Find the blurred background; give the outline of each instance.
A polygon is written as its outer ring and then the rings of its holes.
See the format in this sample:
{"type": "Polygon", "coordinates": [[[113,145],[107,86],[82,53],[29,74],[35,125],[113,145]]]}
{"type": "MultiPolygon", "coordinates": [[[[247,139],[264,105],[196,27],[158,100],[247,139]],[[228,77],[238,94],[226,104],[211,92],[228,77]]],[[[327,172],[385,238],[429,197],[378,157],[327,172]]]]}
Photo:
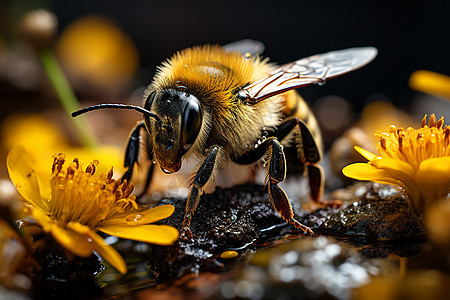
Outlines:
{"type": "MultiPolygon", "coordinates": [[[[282,1],[150,1],[38,1],[2,0],[0,4],[0,122],[5,122],[14,112],[29,113],[43,112],[49,117],[49,112],[61,108],[34,52],[24,46],[20,20],[26,12],[42,7],[54,13],[58,21],[55,35],[49,47],[54,52],[82,105],[106,102],[119,102],[140,104],[142,90],[151,80],[157,66],[176,51],[190,46],[208,43],[226,44],[241,39],[249,38],[262,41],[266,47],[264,54],[274,62],[285,63],[307,56],[332,50],[358,46],[376,46],[379,51],[378,57],[367,66],[355,72],[328,82],[323,86],[311,86],[298,90],[313,108],[324,131],[326,149],[356,121],[369,103],[382,100],[390,109],[405,112],[414,119],[414,125],[419,124],[424,114],[436,113],[450,118],[450,107],[447,102],[430,95],[424,95],[410,89],[408,82],[413,71],[423,69],[450,75],[450,34],[450,1],[282,1]]],[[[91,120],[92,131],[104,142],[122,144],[130,129],[141,116],[131,112],[115,112],[103,111],[86,117],[91,120]],[[121,138],[112,138],[111,132],[121,138]]],[[[10,131],[18,123],[10,123],[2,128],[4,144],[5,131],[10,131]]],[[[70,139],[70,126],[61,120],[59,127],[67,130],[70,139]]],[[[383,110],[371,114],[381,117],[383,110]]]]}

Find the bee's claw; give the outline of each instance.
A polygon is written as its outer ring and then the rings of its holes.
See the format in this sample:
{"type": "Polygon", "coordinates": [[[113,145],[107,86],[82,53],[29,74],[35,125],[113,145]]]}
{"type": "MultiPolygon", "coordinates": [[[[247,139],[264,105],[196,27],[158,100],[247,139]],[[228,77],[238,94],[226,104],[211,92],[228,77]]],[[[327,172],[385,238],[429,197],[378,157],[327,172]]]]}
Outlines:
{"type": "Polygon", "coordinates": [[[180,233],[180,239],[184,241],[194,240],[193,239],[193,235],[190,229],[190,223],[192,219],[193,215],[189,210],[188,212],[186,212],[183,222],[181,226],[180,233]]]}
{"type": "Polygon", "coordinates": [[[304,234],[307,234],[311,236],[314,236],[314,232],[308,227],[302,224],[296,220],[294,219],[290,219],[288,223],[292,225],[297,229],[303,231],[304,234]]]}
{"type": "Polygon", "coordinates": [[[180,239],[184,241],[192,241],[193,239],[193,235],[189,227],[184,225],[181,227],[180,234],[180,239]]]}

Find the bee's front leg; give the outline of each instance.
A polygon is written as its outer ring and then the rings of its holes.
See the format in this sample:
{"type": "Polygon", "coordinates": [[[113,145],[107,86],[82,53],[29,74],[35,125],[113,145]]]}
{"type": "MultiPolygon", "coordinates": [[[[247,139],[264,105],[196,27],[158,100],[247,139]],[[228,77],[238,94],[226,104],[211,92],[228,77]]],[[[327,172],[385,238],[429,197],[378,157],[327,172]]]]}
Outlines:
{"type": "Polygon", "coordinates": [[[196,174],[194,178],[192,187],[189,195],[187,201],[183,223],[181,229],[181,235],[191,237],[192,235],[190,229],[190,223],[196,210],[200,200],[202,190],[211,178],[213,171],[216,166],[222,150],[222,147],[215,145],[209,148],[209,153],[203,161],[196,174]]]}
{"type": "Polygon", "coordinates": [[[279,213],[286,222],[292,225],[297,229],[301,230],[306,233],[313,235],[313,231],[308,227],[295,220],[293,210],[286,194],[278,184],[284,180],[286,176],[286,162],[283,147],[275,137],[270,137],[261,146],[263,145],[267,147],[267,154],[269,162],[266,177],[266,185],[268,186],[269,198],[275,210],[279,212],[279,213]]]}
{"type": "MultiPolygon", "coordinates": [[[[145,131],[145,123],[142,121],[137,124],[132,130],[129,138],[126,150],[124,162],[124,167],[128,169],[122,177],[122,181],[125,180],[130,181],[131,177],[132,177],[135,164],[138,163],[140,143],[140,133],[143,128],[145,131]]],[[[147,175],[146,181],[142,191],[137,197],[139,198],[143,196],[147,190],[150,184],[154,168],[154,164],[152,163],[149,168],[147,175]]],[[[153,158],[151,147],[149,143],[148,132],[147,133],[147,138],[145,142],[147,149],[147,155],[149,160],[152,162],[153,158]]]]}

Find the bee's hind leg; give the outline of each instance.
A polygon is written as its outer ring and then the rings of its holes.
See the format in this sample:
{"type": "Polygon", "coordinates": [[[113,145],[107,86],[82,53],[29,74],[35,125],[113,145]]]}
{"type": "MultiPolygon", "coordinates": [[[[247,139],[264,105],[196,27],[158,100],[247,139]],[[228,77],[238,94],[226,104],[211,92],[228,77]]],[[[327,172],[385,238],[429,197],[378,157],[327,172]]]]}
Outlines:
{"type": "Polygon", "coordinates": [[[313,235],[313,231],[308,227],[300,223],[294,218],[294,214],[291,205],[285,192],[278,184],[284,180],[286,176],[286,162],[283,147],[276,138],[273,137],[268,139],[267,148],[268,146],[267,152],[269,159],[269,165],[267,170],[266,181],[269,193],[269,198],[275,210],[279,212],[283,219],[288,223],[292,225],[297,229],[301,230],[305,233],[313,235]]]}
{"type": "Polygon", "coordinates": [[[319,202],[323,194],[324,186],[324,173],[322,167],[317,163],[322,159],[322,155],[321,151],[314,138],[311,132],[305,123],[299,119],[292,119],[292,123],[298,124],[301,134],[301,139],[300,156],[301,161],[303,158],[307,167],[307,173],[309,181],[310,193],[311,198],[315,203],[319,202]]]}
{"type": "MultiPolygon", "coordinates": [[[[286,179],[286,161],[283,147],[277,138],[273,136],[268,138],[254,149],[239,157],[232,158],[236,163],[243,164],[249,164],[255,162],[260,159],[265,155],[267,156],[268,165],[266,177],[266,184],[268,187],[270,201],[273,207],[281,216],[286,222],[292,225],[296,228],[312,235],[313,231],[308,227],[295,220],[293,210],[286,194],[278,184],[286,179]]],[[[287,135],[287,133],[281,132],[281,138],[287,135]]]]}
{"type": "Polygon", "coordinates": [[[184,218],[183,223],[181,227],[181,236],[191,238],[192,234],[190,228],[190,224],[193,217],[194,213],[198,206],[203,189],[210,179],[214,169],[217,165],[218,159],[220,158],[220,154],[222,147],[215,145],[209,148],[209,153],[203,161],[195,175],[190,193],[187,200],[184,218]]]}
{"type": "MultiPolygon", "coordinates": [[[[124,162],[124,166],[127,170],[121,179],[124,180],[130,181],[131,177],[132,177],[135,164],[138,163],[140,143],[140,133],[143,128],[145,131],[145,126],[144,122],[139,122],[132,130],[129,138],[126,150],[124,162]]],[[[145,183],[143,189],[137,198],[141,198],[146,192],[151,182],[152,177],[155,164],[151,163],[147,175],[145,183]]],[[[147,153],[148,159],[152,162],[153,159],[151,147],[149,143],[148,132],[147,134],[146,145],[147,149],[147,153]]]]}
{"type": "MultiPolygon", "coordinates": [[[[311,198],[315,203],[320,203],[320,199],[323,193],[324,185],[324,179],[322,167],[318,163],[322,158],[322,153],[311,131],[301,119],[295,118],[290,118],[282,122],[274,131],[270,133],[270,136],[275,137],[281,141],[286,137],[298,126],[300,129],[300,139],[297,143],[298,158],[302,164],[307,166],[306,170],[308,174],[311,198]]],[[[238,157],[232,158],[237,164],[249,164],[255,162],[263,156],[265,150],[263,146],[269,140],[267,140],[258,147],[238,157]]]]}
{"type": "Polygon", "coordinates": [[[321,200],[324,188],[324,175],[323,168],[318,163],[321,159],[322,154],[311,132],[305,123],[299,119],[291,119],[284,123],[289,127],[298,124],[301,134],[301,144],[299,147],[299,155],[300,160],[303,160],[307,167],[306,171],[309,179],[310,196],[313,201],[321,206],[339,207],[343,204],[340,200],[328,201],[321,200]]]}

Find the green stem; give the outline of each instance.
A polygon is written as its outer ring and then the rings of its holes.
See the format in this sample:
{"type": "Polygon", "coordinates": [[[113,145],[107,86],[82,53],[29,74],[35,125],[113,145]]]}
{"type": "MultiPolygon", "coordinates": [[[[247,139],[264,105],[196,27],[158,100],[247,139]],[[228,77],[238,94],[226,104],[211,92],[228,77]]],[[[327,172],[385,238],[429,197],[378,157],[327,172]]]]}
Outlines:
{"type": "Polygon", "coordinates": [[[70,119],[83,146],[88,147],[94,147],[98,144],[96,139],[89,129],[84,119],[80,118],[75,119],[70,116],[71,113],[79,108],[79,103],[62,70],[58,62],[50,49],[44,48],[39,53],[40,58],[49,79],[63,107],[70,119]]]}

